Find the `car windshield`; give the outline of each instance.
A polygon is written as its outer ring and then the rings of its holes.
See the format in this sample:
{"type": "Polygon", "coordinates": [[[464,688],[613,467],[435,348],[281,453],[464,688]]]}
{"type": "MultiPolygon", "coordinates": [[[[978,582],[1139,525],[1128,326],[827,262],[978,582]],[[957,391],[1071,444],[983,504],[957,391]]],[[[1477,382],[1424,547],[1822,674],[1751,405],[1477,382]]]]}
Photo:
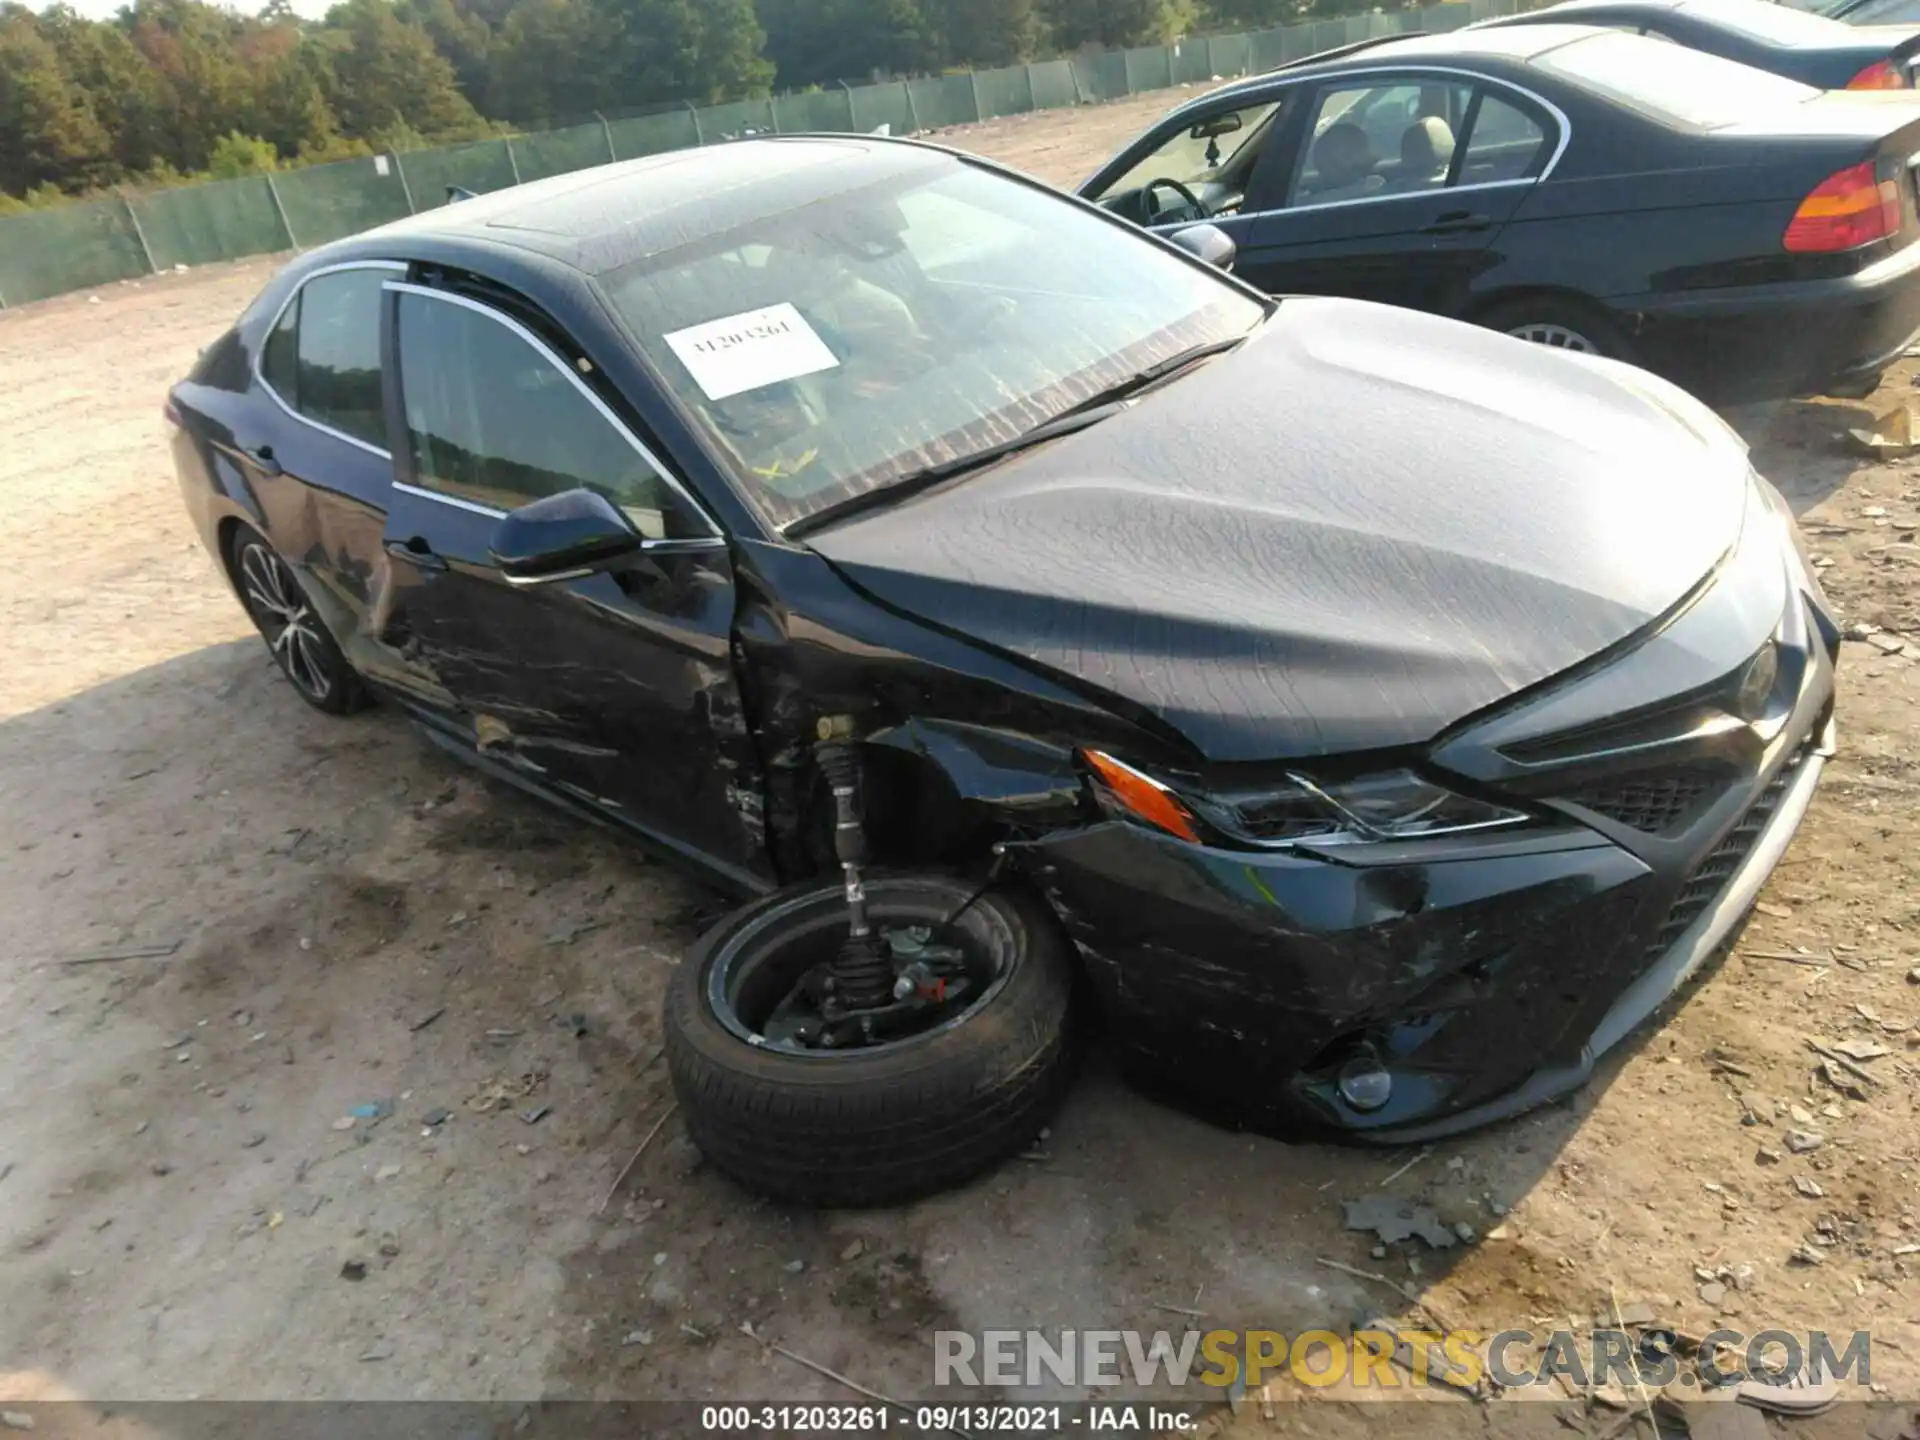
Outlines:
{"type": "Polygon", "coordinates": [[[1571,42],[1534,57],[1533,64],[1631,107],[1686,126],[1708,129],[1729,125],[1781,108],[1798,105],[1817,97],[1822,92],[1792,80],[1673,43],[1610,31],[1571,42]]]}
{"type": "Polygon", "coordinates": [[[1920,0],[1838,0],[1838,3],[1823,8],[1821,13],[1853,25],[1891,24],[1912,22],[1920,19],[1920,0]]]}
{"type": "Polygon", "coordinates": [[[1751,0],[1688,0],[1680,7],[1682,13],[1736,32],[1770,45],[1791,47],[1828,45],[1847,42],[1851,38],[1840,22],[1783,4],[1755,3],[1751,0]]]}
{"type": "Polygon", "coordinates": [[[717,235],[600,277],[607,292],[658,371],[733,470],[739,484],[776,528],[1000,444],[1193,347],[1244,336],[1268,310],[1245,292],[1124,227],[1037,188],[958,163],[924,169],[717,235]]]}

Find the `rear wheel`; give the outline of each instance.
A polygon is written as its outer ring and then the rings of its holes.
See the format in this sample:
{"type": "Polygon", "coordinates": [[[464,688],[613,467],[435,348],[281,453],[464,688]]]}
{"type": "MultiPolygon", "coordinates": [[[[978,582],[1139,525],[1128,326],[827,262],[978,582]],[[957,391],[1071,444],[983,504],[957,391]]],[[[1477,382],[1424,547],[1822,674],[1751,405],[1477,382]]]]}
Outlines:
{"type": "Polygon", "coordinates": [[[1517,338],[1551,348],[1627,361],[1633,360],[1633,347],[1618,325],[1598,308],[1556,295],[1517,298],[1494,306],[1479,316],[1478,323],[1517,338]]]}
{"type": "Polygon", "coordinates": [[[323,623],[291,567],[258,532],[243,526],[236,530],[230,545],[232,574],[243,603],[279,667],[303,701],[326,713],[344,716],[370,704],[366,689],[323,623]]]}
{"type": "Polygon", "coordinates": [[[849,1014],[835,1007],[825,974],[848,929],[842,887],[817,883],[782,892],[738,911],[697,942],[671,981],[663,1017],[669,1066],[690,1136],[710,1162],[743,1185],[784,1200],[831,1207],[891,1204],[952,1187],[1030,1144],[1066,1091],[1073,1061],[1072,966],[1068,944],[1044,903],[1020,890],[987,889],[955,876],[876,876],[865,883],[869,915],[896,977],[893,1003],[849,1014]]]}

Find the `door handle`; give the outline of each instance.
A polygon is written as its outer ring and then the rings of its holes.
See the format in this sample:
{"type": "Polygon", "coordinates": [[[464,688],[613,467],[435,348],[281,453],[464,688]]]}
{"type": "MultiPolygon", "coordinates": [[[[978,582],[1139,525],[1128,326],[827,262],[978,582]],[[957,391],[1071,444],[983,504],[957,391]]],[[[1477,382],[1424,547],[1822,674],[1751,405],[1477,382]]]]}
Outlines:
{"type": "Polygon", "coordinates": [[[263,444],[254,448],[242,448],[241,452],[251,464],[269,476],[279,476],[285,473],[270,445],[263,444]]]}
{"type": "Polygon", "coordinates": [[[424,537],[414,536],[405,541],[388,541],[385,548],[390,556],[404,560],[423,571],[445,571],[448,567],[446,561],[435,553],[424,537]]]}
{"type": "Polygon", "coordinates": [[[1492,221],[1490,216],[1464,211],[1455,211],[1443,214],[1418,232],[1422,234],[1437,235],[1483,231],[1491,227],[1492,221]]]}

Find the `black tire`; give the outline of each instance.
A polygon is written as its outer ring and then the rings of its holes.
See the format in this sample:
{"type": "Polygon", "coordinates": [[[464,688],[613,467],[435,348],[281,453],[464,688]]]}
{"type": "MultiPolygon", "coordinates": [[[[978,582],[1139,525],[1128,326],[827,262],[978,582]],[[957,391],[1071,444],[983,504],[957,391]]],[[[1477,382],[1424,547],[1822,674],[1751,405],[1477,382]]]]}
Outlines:
{"type": "Polygon", "coordinates": [[[344,655],[294,571],[265,537],[248,525],[236,525],[228,539],[228,568],[240,600],[286,679],[303,701],[326,714],[344,716],[366,708],[372,701],[367,689],[344,655]]]}
{"type": "Polygon", "coordinates": [[[1480,325],[1519,338],[1551,346],[1628,362],[1635,360],[1634,348],[1619,324],[1597,307],[1569,297],[1543,295],[1523,296],[1496,304],[1474,318],[1480,325]]]}
{"type": "Polygon", "coordinates": [[[838,1208],[894,1204],[953,1187],[1031,1144],[1066,1092],[1075,1059],[1074,970],[1068,943],[1044,902],[1021,891],[998,887],[979,895],[977,882],[941,875],[881,875],[865,883],[875,925],[937,924],[960,912],[953,925],[1010,967],[976,1007],[942,1028],[876,1048],[802,1054],[752,1044],[717,1014],[711,987],[717,967],[722,977],[800,935],[845,931],[844,896],[838,883],[813,883],[784,891],[738,910],[697,941],[671,981],[663,1010],[667,1060],[689,1135],[710,1163],[746,1187],[785,1201],[838,1208]]]}

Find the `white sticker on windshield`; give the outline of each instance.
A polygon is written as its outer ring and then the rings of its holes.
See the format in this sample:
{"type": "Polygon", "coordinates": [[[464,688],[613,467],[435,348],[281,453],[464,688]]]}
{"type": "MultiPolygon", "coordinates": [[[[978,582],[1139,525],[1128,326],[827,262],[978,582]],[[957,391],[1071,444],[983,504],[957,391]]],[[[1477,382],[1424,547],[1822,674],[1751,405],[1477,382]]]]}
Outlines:
{"type": "Polygon", "coordinates": [[[838,367],[839,361],[792,303],[783,303],[677,331],[663,337],[708,397],[717,401],[773,384],[838,367]]]}

